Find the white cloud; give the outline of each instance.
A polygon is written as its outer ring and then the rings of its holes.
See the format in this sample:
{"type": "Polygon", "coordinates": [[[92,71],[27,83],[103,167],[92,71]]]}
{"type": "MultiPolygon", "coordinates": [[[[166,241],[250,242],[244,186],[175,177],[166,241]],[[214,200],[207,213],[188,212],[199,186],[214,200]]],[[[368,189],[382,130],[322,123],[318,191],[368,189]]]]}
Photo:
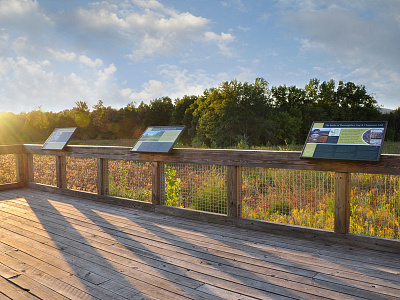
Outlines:
{"type": "Polygon", "coordinates": [[[204,35],[204,40],[208,42],[213,41],[211,42],[216,42],[222,54],[229,56],[233,55],[232,51],[228,46],[228,44],[234,41],[235,37],[229,33],[227,34],[222,32],[221,35],[219,35],[213,32],[205,32],[204,35]]]}
{"type": "Polygon", "coordinates": [[[28,14],[32,11],[38,9],[38,4],[36,1],[32,1],[28,0],[27,1],[19,0],[1,0],[0,3],[0,15],[4,16],[17,15],[24,15],[28,14]]]}
{"type": "Polygon", "coordinates": [[[217,46],[225,56],[232,51],[226,46],[234,40],[234,36],[225,33],[217,34],[209,30],[210,20],[187,12],[180,13],[168,8],[158,1],[133,1],[132,4],[125,2],[120,3],[104,1],[93,3],[89,6],[80,8],[75,16],[77,20],[75,30],[82,32],[90,32],[91,38],[96,37],[100,38],[108,43],[118,45],[125,49],[131,49],[126,55],[130,58],[137,61],[147,57],[152,57],[158,55],[172,54],[181,53],[182,48],[191,43],[199,43],[208,42],[217,46]]]}
{"type": "Polygon", "coordinates": [[[117,69],[114,64],[111,64],[111,65],[103,70],[97,72],[97,79],[95,83],[95,86],[98,87],[104,87],[106,86],[108,82],[112,82],[114,77],[113,76],[117,69]]]}
{"type": "Polygon", "coordinates": [[[349,81],[353,81],[366,86],[369,93],[375,94],[379,103],[392,107],[398,104],[396,93],[400,94],[400,66],[398,62],[398,49],[400,49],[400,26],[398,18],[400,14],[400,1],[374,1],[370,0],[360,1],[318,1],[314,0],[302,1],[285,0],[279,2],[284,17],[285,24],[291,27],[295,35],[295,39],[300,40],[301,51],[309,53],[318,53],[335,59],[337,65],[347,70],[344,74],[349,81]]]}
{"type": "Polygon", "coordinates": [[[58,61],[70,61],[70,62],[75,60],[77,56],[76,53],[72,52],[68,52],[64,50],[62,50],[60,51],[49,48],[47,49],[52,58],[53,58],[58,61]]]}
{"type": "Polygon", "coordinates": [[[12,25],[14,31],[23,31],[26,33],[38,33],[44,24],[48,26],[52,23],[50,19],[46,14],[42,12],[37,1],[35,0],[0,0],[0,25],[4,25],[4,24],[8,26],[12,25]]]}
{"type": "Polygon", "coordinates": [[[129,102],[129,101],[142,102],[140,101],[146,102],[150,102],[148,101],[162,96],[159,95],[162,95],[164,91],[163,83],[161,81],[155,80],[151,80],[147,83],[143,84],[142,89],[143,87],[142,91],[136,92],[129,88],[123,89],[120,90],[120,95],[129,102]]]}
{"type": "Polygon", "coordinates": [[[103,61],[102,60],[97,58],[98,59],[93,60],[85,55],[81,55],[79,58],[79,61],[83,64],[93,68],[100,67],[103,65],[103,61]]]}
{"type": "MultiPolygon", "coordinates": [[[[117,66],[134,62],[126,62],[126,56],[131,57],[141,63],[143,58],[152,57],[155,61],[158,57],[168,54],[187,54],[185,65],[197,60],[196,64],[215,55],[231,56],[233,52],[231,45],[236,39],[232,33],[215,33],[211,27],[213,25],[209,19],[186,12],[180,12],[170,8],[158,1],[109,1],[77,3],[69,9],[56,11],[46,10],[44,2],[33,0],[0,0],[0,111],[29,111],[41,105],[44,110],[61,110],[74,107],[76,101],[88,101],[89,108],[100,99],[113,105],[123,106],[132,101],[147,101],[164,96],[180,97],[186,94],[202,94],[204,89],[218,85],[221,81],[233,79],[224,70],[215,75],[208,75],[202,70],[187,71],[187,68],[164,66],[143,83],[138,82],[139,88],[128,87],[126,78],[119,78],[117,66]],[[196,47],[206,51],[199,56],[196,47]],[[118,79],[125,83],[119,84],[118,79]]],[[[156,62],[153,69],[157,70],[156,62]]]]}
{"type": "Polygon", "coordinates": [[[57,111],[73,107],[78,100],[88,101],[90,107],[94,105],[99,99],[112,100],[115,94],[114,77],[117,68],[112,64],[102,70],[95,72],[89,72],[91,68],[82,74],[78,74],[74,72],[68,73],[50,72],[45,69],[50,62],[47,60],[39,62],[31,61],[24,57],[19,57],[15,59],[11,58],[0,60],[0,80],[1,84],[0,101],[0,111],[29,111],[41,105],[44,110],[53,110],[57,111]]]}

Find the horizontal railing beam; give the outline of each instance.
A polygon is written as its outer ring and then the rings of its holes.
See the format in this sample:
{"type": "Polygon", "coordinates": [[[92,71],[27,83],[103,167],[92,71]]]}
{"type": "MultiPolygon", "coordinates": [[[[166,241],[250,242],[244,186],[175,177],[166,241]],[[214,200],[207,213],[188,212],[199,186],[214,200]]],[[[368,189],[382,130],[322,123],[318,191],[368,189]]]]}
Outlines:
{"type": "Polygon", "coordinates": [[[231,166],[256,167],[324,171],[340,173],[362,173],[377,174],[400,175],[400,155],[381,155],[381,160],[378,162],[321,160],[313,159],[300,159],[301,151],[276,151],[254,150],[214,149],[182,149],[184,148],[173,149],[170,154],[143,153],[131,152],[129,147],[97,146],[66,146],[64,151],[46,150],[42,150],[40,145],[24,145],[24,152],[31,154],[100,158],[145,161],[160,161],[168,163],[187,163],[231,166]]]}
{"type": "Polygon", "coordinates": [[[20,154],[24,153],[24,145],[0,145],[0,155],[9,154],[20,154]]]}
{"type": "Polygon", "coordinates": [[[41,145],[25,145],[0,146],[0,154],[17,154],[16,163],[17,183],[1,185],[0,190],[23,187],[25,186],[93,199],[119,205],[124,205],[169,214],[252,229],[263,230],[277,230],[287,233],[304,234],[304,238],[314,239],[317,235],[332,241],[336,240],[353,245],[364,243],[366,247],[389,249],[399,253],[399,241],[360,236],[349,234],[350,208],[350,179],[351,173],[358,173],[400,175],[400,155],[382,155],[380,162],[359,162],[307,159],[300,159],[301,151],[274,151],[252,150],[214,149],[175,149],[168,154],[144,153],[131,152],[129,147],[99,146],[66,146],[63,151],[43,150],[41,145]],[[266,221],[245,218],[241,217],[241,205],[242,171],[243,167],[260,167],[278,169],[310,170],[328,172],[335,172],[335,215],[334,232],[285,224],[278,224],[266,221]],[[163,176],[165,163],[201,164],[227,166],[226,179],[226,191],[227,211],[225,215],[162,205],[164,183],[163,176]],[[108,196],[108,162],[111,159],[141,161],[148,161],[152,163],[152,203],[125,199],[116,197],[108,196]],[[97,158],[97,194],[67,189],[66,162],[66,156],[85,158],[97,158]],[[56,156],[56,165],[57,187],[35,184],[33,162],[33,154],[56,156]]]}

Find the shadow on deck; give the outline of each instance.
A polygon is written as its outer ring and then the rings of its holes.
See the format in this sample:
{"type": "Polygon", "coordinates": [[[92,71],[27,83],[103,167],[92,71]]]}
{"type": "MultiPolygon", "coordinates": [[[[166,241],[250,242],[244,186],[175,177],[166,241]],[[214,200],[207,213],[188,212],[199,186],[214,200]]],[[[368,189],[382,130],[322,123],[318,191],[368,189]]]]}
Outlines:
{"type": "Polygon", "coordinates": [[[19,189],[0,192],[0,299],[187,299],[302,299],[321,298],[344,299],[350,298],[387,299],[400,297],[400,255],[312,241],[190,220],[96,202],[73,197],[43,192],[32,189],[19,189]]]}

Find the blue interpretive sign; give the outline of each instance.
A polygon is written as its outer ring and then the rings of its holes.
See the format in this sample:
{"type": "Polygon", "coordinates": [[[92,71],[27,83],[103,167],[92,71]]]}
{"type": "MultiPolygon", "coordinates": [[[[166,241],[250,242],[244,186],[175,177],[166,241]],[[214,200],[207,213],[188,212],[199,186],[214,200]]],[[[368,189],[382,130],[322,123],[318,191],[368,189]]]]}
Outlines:
{"type": "Polygon", "coordinates": [[[147,128],[131,150],[137,152],[149,152],[168,153],[172,148],[176,142],[183,132],[186,126],[153,126],[147,128]]]}
{"type": "Polygon", "coordinates": [[[76,129],[76,127],[72,127],[70,128],[56,128],[49,137],[44,144],[42,148],[44,150],[62,150],[66,145],[69,141],[76,129]]]}
{"type": "Polygon", "coordinates": [[[343,122],[314,122],[312,126],[302,151],[301,158],[328,159],[350,160],[371,161],[379,161],[382,147],[386,131],[387,121],[365,121],[359,122],[345,121],[343,122]]]}

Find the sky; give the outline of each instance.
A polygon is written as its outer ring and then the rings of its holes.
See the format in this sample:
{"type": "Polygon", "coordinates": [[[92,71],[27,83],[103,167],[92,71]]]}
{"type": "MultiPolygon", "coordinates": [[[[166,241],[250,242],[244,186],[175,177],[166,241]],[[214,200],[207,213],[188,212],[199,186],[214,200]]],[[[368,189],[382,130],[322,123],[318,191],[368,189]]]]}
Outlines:
{"type": "Polygon", "coordinates": [[[269,87],[282,85],[304,87],[313,77],[322,81],[339,80],[365,86],[369,94],[374,96],[380,106],[395,109],[400,106],[400,0],[164,0],[122,0],[118,1],[54,0],[0,0],[0,111],[25,112],[37,109],[57,112],[74,107],[77,101],[86,101],[91,109],[101,99],[105,106],[120,108],[132,103],[136,105],[166,96],[174,100],[185,95],[200,95],[207,89],[220,86],[221,82],[235,80],[252,83],[259,76],[269,82],[269,87]]]}

